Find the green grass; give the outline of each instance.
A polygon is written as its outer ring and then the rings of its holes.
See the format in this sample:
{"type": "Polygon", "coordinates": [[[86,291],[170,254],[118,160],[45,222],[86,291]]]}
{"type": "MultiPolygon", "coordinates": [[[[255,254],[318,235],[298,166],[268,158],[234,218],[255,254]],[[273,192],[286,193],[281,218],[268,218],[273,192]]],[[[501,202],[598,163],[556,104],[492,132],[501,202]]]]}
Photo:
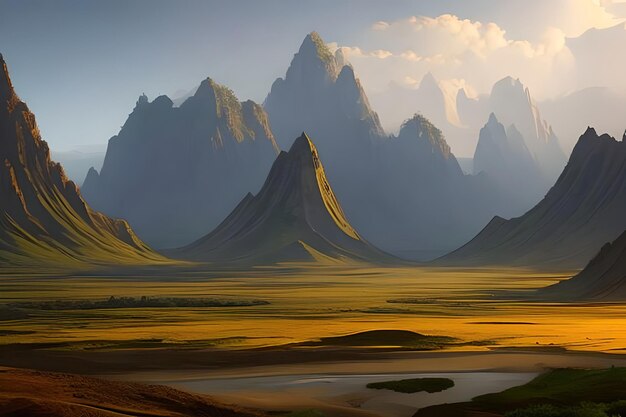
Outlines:
{"type": "Polygon", "coordinates": [[[577,406],[561,407],[547,404],[535,405],[506,413],[504,417],[607,417],[626,416],[626,401],[618,401],[611,403],[583,403],[577,406]]]}
{"type": "Polygon", "coordinates": [[[440,415],[444,416],[477,414],[512,417],[605,417],[626,416],[626,396],[626,368],[609,368],[596,370],[574,369],[556,369],[539,376],[526,384],[497,393],[483,395],[475,398],[470,402],[440,405],[425,408],[417,412],[416,417],[440,415]]]}
{"type": "Polygon", "coordinates": [[[479,405],[497,409],[510,409],[512,405],[522,406],[531,404],[546,403],[569,405],[574,405],[583,401],[592,402],[608,402],[626,399],[626,368],[611,368],[598,370],[570,369],[557,369],[539,376],[525,385],[511,388],[500,393],[483,395],[476,398],[472,401],[479,405]]]}
{"type": "Polygon", "coordinates": [[[423,392],[432,393],[444,391],[454,386],[454,381],[447,378],[416,378],[410,379],[388,381],[371,383],[367,384],[367,388],[372,389],[384,389],[402,393],[412,393],[423,392]]]}

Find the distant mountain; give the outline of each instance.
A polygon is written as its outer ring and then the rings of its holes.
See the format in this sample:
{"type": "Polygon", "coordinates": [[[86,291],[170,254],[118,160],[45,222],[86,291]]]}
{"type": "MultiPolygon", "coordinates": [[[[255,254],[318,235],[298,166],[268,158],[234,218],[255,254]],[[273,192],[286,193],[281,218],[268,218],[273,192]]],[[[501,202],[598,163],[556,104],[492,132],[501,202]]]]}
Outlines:
{"type": "Polygon", "coordinates": [[[515,125],[523,137],[526,145],[548,183],[552,183],[563,169],[567,159],[559,144],[558,139],[549,125],[542,117],[527,88],[517,79],[507,77],[494,84],[490,97],[490,109],[505,126],[515,125]]]}
{"type": "Polygon", "coordinates": [[[106,147],[102,145],[102,150],[98,145],[91,148],[77,149],[66,151],[57,151],[51,150],[51,156],[53,160],[57,161],[62,165],[67,176],[78,185],[82,185],[91,167],[100,170],[106,154],[106,147]]]}
{"type": "Polygon", "coordinates": [[[357,227],[364,226],[367,220],[378,216],[368,201],[376,197],[367,181],[375,172],[375,146],[380,142],[387,140],[376,113],[371,109],[368,99],[353,70],[339,50],[334,55],[317,33],[313,32],[305,37],[298,52],[294,56],[284,78],[278,78],[273,84],[264,104],[278,142],[282,149],[288,149],[303,130],[315,138],[320,157],[324,160],[326,171],[335,191],[341,198],[350,218],[357,222],[357,227]]]}
{"type": "Polygon", "coordinates": [[[365,224],[356,223],[360,229],[375,237],[370,239],[379,246],[406,256],[412,256],[407,248],[423,249],[434,254],[478,231],[482,222],[486,222],[501,207],[495,184],[483,175],[475,176],[465,175],[440,130],[422,115],[415,115],[404,123],[397,137],[392,137],[376,150],[379,157],[375,176],[369,182],[370,188],[377,191],[370,204],[378,208],[379,218],[372,218],[365,224]]]}
{"type": "Polygon", "coordinates": [[[279,78],[273,83],[271,90],[264,103],[264,107],[270,118],[278,143],[282,149],[288,149],[301,131],[305,130],[315,137],[322,156],[327,160],[338,145],[353,146],[378,140],[385,136],[377,115],[371,109],[367,98],[360,83],[355,77],[353,68],[345,62],[343,55],[336,57],[328,48],[321,38],[315,31],[306,36],[299,50],[295,55],[287,71],[285,78],[279,78]]]}
{"type": "Polygon", "coordinates": [[[51,161],[48,145],[41,138],[34,116],[25,103],[21,101],[14,91],[5,62],[0,54],[0,158],[1,162],[0,175],[0,266],[84,267],[96,264],[110,264],[121,265],[165,262],[164,258],[152,251],[137,238],[126,222],[112,219],[92,210],[85,202],[74,183],[67,179],[61,166],[51,161]]]}
{"type": "Polygon", "coordinates": [[[581,272],[572,278],[538,291],[539,297],[568,301],[594,300],[599,301],[626,301],[626,232],[623,232],[614,242],[604,244],[599,252],[587,265],[581,272]]]}
{"type": "Polygon", "coordinates": [[[522,214],[530,207],[544,196],[547,185],[534,159],[528,149],[521,134],[514,125],[510,125],[506,131],[504,127],[498,120],[494,113],[491,113],[488,123],[481,129],[474,157],[474,173],[486,172],[498,186],[501,194],[510,197],[505,212],[516,215],[522,214]]]}
{"type": "Polygon", "coordinates": [[[101,172],[91,169],[82,187],[83,193],[90,204],[108,214],[126,218],[142,238],[154,246],[162,248],[181,246],[195,240],[218,225],[244,195],[258,190],[278,151],[266,114],[261,106],[251,101],[239,102],[231,90],[207,78],[200,85],[194,95],[188,98],[177,108],[167,96],[160,96],[150,103],[145,95],[141,96],[118,135],[111,138],[101,172]]]}
{"type": "Polygon", "coordinates": [[[264,104],[279,143],[285,148],[303,129],[315,137],[320,156],[324,161],[327,175],[351,223],[371,242],[382,249],[404,256],[412,256],[421,251],[441,253],[475,234],[483,224],[497,212],[493,187],[484,176],[470,178],[464,175],[441,132],[423,116],[412,117],[404,124],[397,137],[385,135],[352,68],[340,54],[333,55],[317,33],[311,33],[304,40],[300,49],[293,59],[285,77],[276,80],[264,104]]]}
{"type": "Polygon", "coordinates": [[[293,144],[288,152],[281,152],[273,165],[264,185],[256,196],[248,194],[228,217],[211,233],[183,249],[176,251],[176,255],[196,260],[224,263],[267,264],[281,262],[304,261],[308,262],[367,261],[377,262],[394,259],[371,245],[361,237],[348,221],[326,177],[324,168],[315,147],[304,132],[293,144]]]}
{"type": "Polygon", "coordinates": [[[617,137],[621,136],[624,131],[623,119],[626,106],[626,93],[603,87],[590,87],[567,95],[542,102],[538,104],[542,112],[552,124],[563,140],[562,145],[569,152],[576,145],[575,137],[589,125],[593,126],[600,131],[606,132],[617,137]]]}
{"type": "Polygon", "coordinates": [[[624,139],[620,142],[607,135],[598,136],[593,128],[589,128],[580,138],[572,153],[568,163],[556,183],[541,202],[521,217],[506,220],[497,216],[471,241],[459,249],[440,259],[438,263],[472,265],[498,264],[535,266],[544,265],[573,268],[582,267],[585,261],[593,256],[599,246],[614,239],[626,228],[626,144],[624,139]]]}
{"type": "Polygon", "coordinates": [[[399,131],[403,122],[417,112],[422,115],[443,131],[447,141],[453,149],[456,155],[471,156],[475,146],[475,140],[461,121],[457,109],[457,94],[460,88],[449,80],[438,80],[430,72],[425,74],[417,87],[402,85],[392,81],[385,91],[373,93],[371,101],[380,112],[380,117],[385,123],[384,127],[392,131],[399,131]]]}

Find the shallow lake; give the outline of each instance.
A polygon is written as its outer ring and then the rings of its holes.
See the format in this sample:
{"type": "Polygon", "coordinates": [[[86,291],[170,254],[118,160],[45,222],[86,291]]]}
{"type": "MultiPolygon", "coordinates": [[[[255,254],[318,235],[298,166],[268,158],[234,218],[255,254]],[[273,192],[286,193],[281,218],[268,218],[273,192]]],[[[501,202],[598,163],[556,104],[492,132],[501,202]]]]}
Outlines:
{"type": "Polygon", "coordinates": [[[453,373],[359,374],[336,374],[267,376],[195,379],[191,380],[167,380],[154,382],[208,395],[239,400],[241,405],[257,406],[265,404],[273,404],[277,409],[294,407],[326,409],[325,405],[331,407],[348,407],[371,412],[377,415],[393,417],[410,417],[418,409],[437,404],[466,401],[483,394],[497,392],[529,382],[539,374],[526,372],[453,372],[453,373]],[[433,378],[448,378],[454,381],[454,387],[439,393],[427,393],[423,392],[410,394],[398,393],[387,390],[375,390],[366,388],[367,383],[383,381],[414,378],[433,378]]]}

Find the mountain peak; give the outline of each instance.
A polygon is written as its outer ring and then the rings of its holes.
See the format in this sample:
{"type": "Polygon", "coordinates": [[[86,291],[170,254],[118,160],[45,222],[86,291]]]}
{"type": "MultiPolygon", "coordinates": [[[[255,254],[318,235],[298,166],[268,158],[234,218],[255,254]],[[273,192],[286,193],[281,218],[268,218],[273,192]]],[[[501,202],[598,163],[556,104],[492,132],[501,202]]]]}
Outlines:
{"type": "Polygon", "coordinates": [[[433,88],[431,87],[439,88],[439,84],[437,80],[431,72],[429,70],[423,77],[420,83],[419,88],[421,89],[425,87],[426,87],[433,88]]]}
{"type": "Polygon", "coordinates": [[[334,60],[334,56],[319,34],[317,32],[313,31],[306,36],[298,52],[307,55],[313,53],[322,61],[326,63],[330,62],[334,60]]]}
{"type": "Polygon", "coordinates": [[[193,259],[229,262],[270,263],[299,260],[303,254],[306,260],[340,261],[346,259],[369,260],[382,260],[389,257],[361,238],[346,218],[327,180],[315,146],[306,133],[302,132],[287,152],[282,152],[274,163],[262,188],[255,196],[247,195],[224,221],[214,231],[182,250],[183,256],[193,259]]]}
{"type": "Polygon", "coordinates": [[[6,63],[0,53],[0,63],[1,67],[0,80],[0,99],[3,101],[7,101],[11,98],[15,96],[15,94],[11,80],[6,63]]]}
{"type": "Polygon", "coordinates": [[[444,137],[441,131],[427,119],[427,118],[420,114],[415,114],[413,117],[405,121],[402,126],[398,137],[404,137],[406,134],[409,138],[415,136],[420,140],[427,141],[432,148],[433,151],[437,150],[446,160],[452,155],[451,150],[444,137]]]}
{"type": "Polygon", "coordinates": [[[514,92],[518,94],[527,95],[527,90],[519,78],[515,79],[510,76],[508,76],[498,81],[493,85],[491,94],[493,95],[498,93],[498,91],[502,93],[506,91],[510,92],[514,92]]]}
{"type": "Polygon", "coordinates": [[[210,94],[214,94],[215,88],[218,84],[212,79],[208,77],[203,80],[202,81],[199,86],[194,95],[194,96],[199,97],[201,97],[206,96],[210,94]]]}
{"type": "Polygon", "coordinates": [[[487,123],[489,125],[496,124],[500,124],[500,123],[497,118],[495,114],[496,113],[491,112],[487,123]]]}

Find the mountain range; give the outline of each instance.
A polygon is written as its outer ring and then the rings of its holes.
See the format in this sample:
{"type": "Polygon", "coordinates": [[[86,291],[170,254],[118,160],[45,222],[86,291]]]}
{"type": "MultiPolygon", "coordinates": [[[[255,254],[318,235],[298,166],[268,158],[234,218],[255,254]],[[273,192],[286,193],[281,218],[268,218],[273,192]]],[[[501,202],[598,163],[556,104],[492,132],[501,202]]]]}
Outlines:
{"type": "Polygon", "coordinates": [[[540,201],[548,187],[535,160],[528,149],[522,135],[513,123],[506,129],[498,120],[495,114],[491,113],[487,124],[480,130],[479,139],[473,160],[474,171],[487,173],[496,184],[500,195],[508,197],[506,206],[502,207],[505,214],[512,215],[521,215],[535,202],[540,201]]]}
{"type": "Polygon", "coordinates": [[[470,237],[499,209],[497,191],[485,176],[471,177],[464,175],[440,130],[420,114],[407,120],[397,136],[386,136],[377,115],[371,108],[365,93],[351,66],[339,52],[334,55],[316,32],[307,35],[284,77],[275,81],[264,105],[279,143],[286,146],[304,129],[315,138],[320,157],[325,161],[326,172],[352,224],[372,243],[397,255],[413,257],[418,252],[444,251],[470,237]],[[481,195],[478,200],[471,195],[481,195]]]}
{"type": "Polygon", "coordinates": [[[541,265],[570,268],[581,268],[603,243],[614,240],[626,227],[626,141],[618,141],[606,134],[599,136],[593,128],[588,128],[576,145],[565,168],[555,184],[537,205],[522,216],[508,220],[496,216],[476,237],[457,250],[440,259],[438,263],[461,265],[513,265],[536,266],[541,265]]]}
{"type": "Polygon", "coordinates": [[[112,219],[91,209],[82,198],[77,186],[67,178],[61,166],[51,160],[48,145],[42,140],[34,115],[14,91],[5,61],[0,54],[0,160],[2,164],[0,168],[0,212],[0,265],[9,266],[34,267],[38,266],[79,267],[96,264],[128,265],[133,264],[164,263],[166,259],[154,252],[139,239],[125,221],[112,219]]]}
{"type": "Polygon", "coordinates": [[[188,98],[177,108],[167,96],[160,96],[150,102],[145,95],[141,96],[119,133],[110,139],[101,172],[91,169],[82,187],[82,192],[89,203],[110,215],[127,219],[142,239],[158,248],[170,248],[182,246],[198,238],[219,224],[246,193],[257,191],[278,152],[277,146],[265,112],[261,106],[251,101],[240,102],[231,90],[207,78],[200,85],[194,95],[188,98]]]}
{"type": "Polygon", "coordinates": [[[426,73],[416,88],[408,88],[393,84],[385,93],[376,95],[376,102],[383,105],[383,109],[394,109],[393,116],[385,112],[385,120],[396,120],[409,111],[418,112],[430,120],[440,129],[453,150],[465,157],[472,155],[478,161],[468,173],[486,173],[498,188],[498,193],[502,198],[501,214],[508,216],[520,215],[542,198],[557,178],[566,162],[566,157],[555,134],[540,112],[527,87],[518,79],[506,77],[495,83],[488,95],[469,97],[461,82],[454,80],[438,80],[430,73],[426,73]],[[484,128],[489,128],[491,113],[504,127],[508,135],[497,135],[486,141],[484,128]],[[525,178],[525,190],[520,193],[519,182],[516,178],[525,178]],[[485,161],[497,155],[497,159],[485,164],[485,161]],[[511,171],[508,164],[519,159],[514,164],[511,171]],[[519,146],[511,146],[511,141],[517,142],[519,146]],[[528,162],[528,154],[534,160],[528,162]],[[394,102],[388,101],[393,96],[394,102]],[[519,144],[519,137],[524,144],[519,144]]]}
{"type": "Polygon", "coordinates": [[[330,185],[315,146],[306,134],[302,133],[293,143],[289,151],[280,153],[275,161],[263,186],[257,195],[247,194],[228,217],[211,233],[188,246],[174,252],[173,255],[194,260],[234,264],[270,264],[282,262],[338,262],[342,261],[391,262],[394,258],[382,252],[364,240],[346,218],[341,206],[330,185]]]}

